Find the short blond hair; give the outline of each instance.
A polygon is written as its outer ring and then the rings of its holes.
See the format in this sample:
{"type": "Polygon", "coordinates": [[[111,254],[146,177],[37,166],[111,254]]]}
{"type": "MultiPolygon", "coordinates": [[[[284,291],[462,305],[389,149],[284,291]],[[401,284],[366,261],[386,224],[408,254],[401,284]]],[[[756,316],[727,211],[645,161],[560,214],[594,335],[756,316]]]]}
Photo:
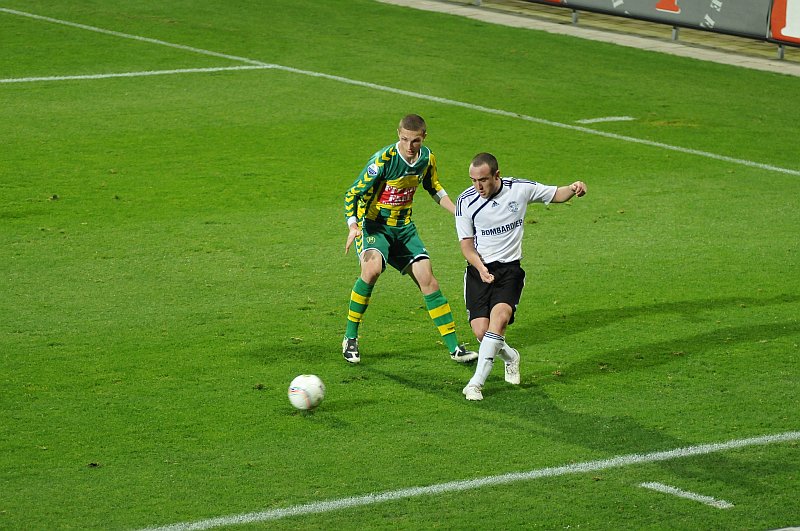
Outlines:
{"type": "Polygon", "coordinates": [[[409,114],[402,118],[399,124],[398,129],[404,129],[410,131],[417,131],[425,133],[427,128],[425,120],[420,116],[416,114],[409,114]]]}

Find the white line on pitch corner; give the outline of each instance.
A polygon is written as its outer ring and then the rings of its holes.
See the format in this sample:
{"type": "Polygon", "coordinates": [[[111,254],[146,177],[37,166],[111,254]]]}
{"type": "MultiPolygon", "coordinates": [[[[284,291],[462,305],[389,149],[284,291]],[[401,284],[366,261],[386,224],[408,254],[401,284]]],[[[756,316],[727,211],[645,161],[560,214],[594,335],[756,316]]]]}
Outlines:
{"type": "Polygon", "coordinates": [[[702,495],[690,492],[684,491],[675,487],[656,482],[646,482],[639,485],[641,487],[667,494],[699,502],[720,509],[728,509],[734,507],[733,504],[723,500],[719,500],[712,497],[702,495]]]}
{"type": "Polygon", "coordinates": [[[606,122],[625,121],[631,121],[636,120],[632,117],[626,116],[609,116],[607,117],[603,117],[597,118],[576,120],[576,123],[585,124],[589,124],[606,122]]]}
{"type": "Polygon", "coordinates": [[[110,35],[179,49],[205,55],[223,58],[277,70],[326,79],[352,85],[468,109],[480,112],[522,120],[543,125],[565,129],[625,142],[633,143],[707,158],[784,174],[800,176],[800,171],[757,162],[669,144],[611,133],[576,125],[568,124],[522,114],[410,91],[323,73],[267,63],[251,59],[145,37],[120,32],[5,8],[0,8],[2,12],[110,35]]]}
{"type": "Polygon", "coordinates": [[[310,503],[263,511],[240,514],[150,528],[142,531],[178,531],[201,530],[225,526],[271,521],[301,515],[323,513],[354,507],[359,507],[402,499],[477,489],[482,487],[501,485],[549,477],[554,477],[670,460],[713,453],[752,446],[763,445],[800,440],[800,432],[788,432],[780,434],[734,440],[721,443],[706,444],[645,454],[630,454],[607,459],[533,470],[527,472],[511,473],[468,480],[456,481],[425,486],[310,503]]]}
{"type": "Polygon", "coordinates": [[[272,65],[264,65],[246,65],[223,67],[193,68],[150,71],[146,71],[115,73],[62,76],[51,76],[37,77],[0,79],[0,83],[15,83],[72,80],[84,80],[118,78],[182,74],[189,73],[207,73],[231,71],[252,70],[267,69],[272,68],[272,65]]]}

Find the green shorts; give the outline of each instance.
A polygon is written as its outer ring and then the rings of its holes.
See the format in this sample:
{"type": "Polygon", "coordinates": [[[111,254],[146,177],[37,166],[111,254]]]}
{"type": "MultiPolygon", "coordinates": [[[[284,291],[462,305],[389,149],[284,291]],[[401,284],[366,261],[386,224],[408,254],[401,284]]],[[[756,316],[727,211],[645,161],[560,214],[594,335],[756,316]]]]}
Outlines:
{"type": "Polygon", "coordinates": [[[359,257],[367,250],[373,249],[379,252],[383,259],[383,271],[387,263],[405,275],[407,269],[412,263],[422,259],[430,259],[427,251],[417,232],[415,225],[411,223],[397,227],[389,226],[369,220],[364,220],[361,224],[362,236],[356,239],[356,248],[359,257]]]}

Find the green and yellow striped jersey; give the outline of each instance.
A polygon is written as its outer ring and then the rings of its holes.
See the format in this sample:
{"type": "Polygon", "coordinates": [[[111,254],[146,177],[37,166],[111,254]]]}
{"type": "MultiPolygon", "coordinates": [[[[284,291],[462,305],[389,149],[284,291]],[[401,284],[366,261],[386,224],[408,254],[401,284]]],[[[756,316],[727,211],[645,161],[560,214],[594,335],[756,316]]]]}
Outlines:
{"type": "Polygon", "coordinates": [[[391,226],[402,226],[411,222],[412,204],[415,192],[420,185],[437,201],[446,194],[439,180],[435,157],[427,146],[422,146],[417,160],[413,165],[409,165],[398,151],[396,143],[379,150],[373,155],[357,179],[345,193],[344,204],[345,217],[348,223],[354,218],[360,223],[364,218],[391,226]]]}

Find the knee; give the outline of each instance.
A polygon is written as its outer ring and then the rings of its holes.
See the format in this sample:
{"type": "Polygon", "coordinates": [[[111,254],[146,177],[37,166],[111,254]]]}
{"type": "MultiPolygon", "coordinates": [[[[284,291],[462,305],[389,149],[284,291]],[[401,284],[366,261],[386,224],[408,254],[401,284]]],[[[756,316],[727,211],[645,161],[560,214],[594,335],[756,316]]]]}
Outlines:
{"type": "Polygon", "coordinates": [[[374,256],[375,253],[368,253],[368,255],[362,258],[361,267],[361,279],[370,285],[375,284],[382,272],[383,266],[382,258],[379,256],[374,256]]]}
{"type": "Polygon", "coordinates": [[[361,275],[361,279],[368,284],[373,285],[376,283],[381,273],[380,269],[376,270],[373,268],[362,268],[361,275]]]}
{"type": "Polygon", "coordinates": [[[513,316],[513,308],[506,304],[498,304],[492,308],[490,320],[491,324],[490,326],[493,332],[500,332],[501,329],[503,332],[513,316]]]}
{"type": "Polygon", "coordinates": [[[479,342],[482,341],[485,334],[487,330],[487,326],[482,323],[477,323],[473,321],[471,324],[472,330],[474,335],[479,342]]]}
{"type": "Polygon", "coordinates": [[[429,259],[424,259],[412,263],[409,272],[410,275],[423,293],[428,294],[432,293],[440,289],[438,281],[435,277],[432,270],[429,259]]]}
{"type": "Polygon", "coordinates": [[[439,284],[436,278],[432,274],[427,280],[426,284],[421,284],[421,288],[423,292],[428,293],[434,293],[440,289],[439,284]]]}

